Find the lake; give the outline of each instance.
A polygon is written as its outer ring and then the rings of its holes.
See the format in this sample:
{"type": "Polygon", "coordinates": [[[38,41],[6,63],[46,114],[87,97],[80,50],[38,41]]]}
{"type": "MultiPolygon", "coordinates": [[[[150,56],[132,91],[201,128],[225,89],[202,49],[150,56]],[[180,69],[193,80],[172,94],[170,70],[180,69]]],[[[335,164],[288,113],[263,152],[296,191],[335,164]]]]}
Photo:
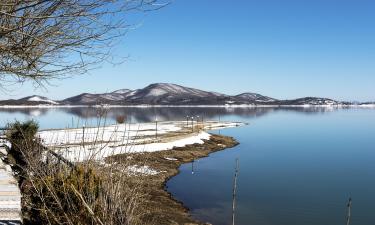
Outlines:
{"type": "Polygon", "coordinates": [[[33,118],[39,121],[41,129],[75,127],[83,124],[90,125],[114,123],[117,116],[126,115],[127,122],[147,122],[157,120],[185,120],[187,115],[197,115],[206,119],[226,120],[248,122],[247,126],[217,131],[219,133],[235,137],[241,144],[236,147],[211,154],[209,157],[197,160],[193,163],[184,164],[180,169],[181,173],[167,182],[167,189],[190,210],[194,218],[219,225],[231,224],[232,189],[235,163],[235,158],[239,159],[240,166],[238,185],[236,225],[329,225],[346,223],[346,205],[350,196],[353,200],[352,215],[352,225],[372,225],[375,221],[375,148],[375,109],[294,108],[115,108],[103,113],[94,108],[60,108],[58,109],[0,109],[0,126],[15,119],[22,120],[33,118]],[[97,122],[102,117],[106,118],[97,122]]]}

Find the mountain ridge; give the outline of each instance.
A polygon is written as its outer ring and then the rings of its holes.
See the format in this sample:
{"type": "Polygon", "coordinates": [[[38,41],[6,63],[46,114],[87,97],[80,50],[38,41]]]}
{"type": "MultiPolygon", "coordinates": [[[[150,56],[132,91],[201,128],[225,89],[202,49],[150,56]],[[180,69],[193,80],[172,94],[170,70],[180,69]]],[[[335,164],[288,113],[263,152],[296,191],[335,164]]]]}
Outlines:
{"type": "Polygon", "coordinates": [[[256,93],[247,92],[236,95],[229,95],[216,92],[212,92],[170,83],[153,83],[143,88],[134,90],[126,89],[121,89],[111,92],[98,94],[84,93],[67,98],[60,101],[54,100],[41,96],[35,95],[26,97],[19,99],[0,100],[0,105],[42,105],[44,104],[55,105],[130,105],[128,106],[137,105],[343,105],[351,103],[337,101],[329,98],[311,97],[306,97],[288,100],[281,100],[256,93]]]}

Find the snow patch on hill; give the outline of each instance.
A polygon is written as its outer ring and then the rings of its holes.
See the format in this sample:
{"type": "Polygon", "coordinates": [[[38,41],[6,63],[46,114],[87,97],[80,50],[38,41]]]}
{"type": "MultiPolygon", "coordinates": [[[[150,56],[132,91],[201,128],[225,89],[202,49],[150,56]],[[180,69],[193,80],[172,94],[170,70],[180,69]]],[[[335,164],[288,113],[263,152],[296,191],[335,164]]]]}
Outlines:
{"type": "Polygon", "coordinates": [[[39,96],[30,96],[32,97],[27,97],[29,98],[25,99],[26,101],[37,102],[45,102],[51,104],[58,104],[57,102],[49,99],[45,97],[39,96]]]}
{"type": "Polygon", "coordinates": [[[168,93],[168,92],[162,89],[153,89],[145,96],[150,97],[155,97],[163,95],[167,93],[168,93]]]}

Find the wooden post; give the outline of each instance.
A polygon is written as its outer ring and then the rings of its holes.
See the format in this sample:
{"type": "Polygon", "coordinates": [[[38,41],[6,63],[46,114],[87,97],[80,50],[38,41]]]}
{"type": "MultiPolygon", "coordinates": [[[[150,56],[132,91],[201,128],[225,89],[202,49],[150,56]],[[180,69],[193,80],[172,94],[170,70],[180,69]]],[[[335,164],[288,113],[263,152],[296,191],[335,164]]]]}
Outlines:
{"type": "Polygon", "coordinates": [[[198,134],[199,132],[199,116],[196,116],[197,122],[196,123],[197,129],[196,130],[198,134]]]}
{"type": "Polygon", "coordinates": [[[84,149],[85,147],[85,136],[84,138],[85,132],[85,125],[83,125],[83,129],[82,138],[82,143],[84,149]]]}
{"type": "Polygon", "coordinates": [[[192,127],[192,134],[194,131],[194,117],[191,117],[192,127]]]}
{"type": "Polygon", "coordinates": [[[347,211],[348,209],[347,214],[347,220],[346,225],[350,225],[351,218],[351,214],[352,200],[350,196],[347,206],[347,211]]]}
{"type": "MultiPolygon", "coordinates": [[[[221,121],[221,117],[219,113],[219,124],[221,121]]],[[[219,129],[219,136],[221,133],[221,129],[219,129]]]]}
{"type": "Polygon", "coordinates": [[[155,122],[156,124],[155,133],[156,141],[158,137],[158,120],[156,117],[155,122]]]}
{"type": "Polygon", "coordinates": [[[235,174],[234,173],[233,187],[232,204],[232,225],[235,225],[235,217],[236,203],[237,181],[239,170],[239,160],[237,157],[236,161],[235,174]]]}

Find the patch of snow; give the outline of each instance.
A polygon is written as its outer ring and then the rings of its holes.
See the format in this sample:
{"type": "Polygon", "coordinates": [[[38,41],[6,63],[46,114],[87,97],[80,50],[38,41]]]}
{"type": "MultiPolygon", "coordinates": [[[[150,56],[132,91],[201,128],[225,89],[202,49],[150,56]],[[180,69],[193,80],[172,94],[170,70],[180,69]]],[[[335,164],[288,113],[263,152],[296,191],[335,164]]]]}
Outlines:
{"type": "MultiPolygon", "coordinates": [[[[127,143],[131,141],[135,143],[145,141],[141,139],[154,136],[156,132],[156,127],[155,123],[140,123],[138,124],[118,124],[110,126],[104,127],[91,127],[70,129],[54,130],[47,130],[38,132],[37,135],[39,137],[43,140],[44,145],[49,146],[53,146],[57,144],[78,144],[83,142],[87,143],[100,142],[116,142],[127,143]]],[[[162,122],[158,123],[157,133],[161,135],[166,133],[178,131],[182,129],[178,124],[162,122]]]]}
{"type": "Polygon", "coordinates": [[[127,173],[131,175],[139,175],[137,174],[146,175],[156,175],[160,173],[160,172],[150,168],[149,166],[140,166],[134,165],[132,166],[128,166],[126,169],[127,173]]]}
{"type": "Polygon", "coordinates": [[[124,96],[120,94],[103,94],[99,97],[101,97],[107,100],[117,101],[125,99],[124,98],[124,96]]]}
{"type": "Polygon", "coordinates": [[[58,104],[58,103],[52,100],[45,98],[43,98],[39,96],[35,96],[28,98],[27,101],[43,102],[45,102],[53,104],[58,104]]]}
{"type": "Polygon", "coordinates": [[[126,97],[130,97],[136,94],[138,92],[136,91],[131,91],[127,93],[123,96],[126,97]]]}
{"type": "MultiPolygon", "coordinates": [[[[43,145],[51,148],[72,162],[83,161],[90,159],[101,161],[106,157],[118,154],[159,151],[172,149],[175,147],[182,147],[191,144],[200,144],[209,139],[211,135],[203,131],[199,133],[184,133],[171,139],[167,139],[164,143],[162,135],[170,133],[176,134],[176,132],[186,128],[186,121],[171,121],[169,122],[159,122],[157,131],[161,138],[158,140],[155,139],[156,129],[155,123],[125,124],[121,124],[104,127],[89,127],[76,129],[48,130],[38,132],[37,135],[42,141],[43,145]]],[[[213,122],[207,121],[204,125],[204,130],[222,129],[229,127],[236,127],[244,124],[243,123],[225,122],[213,122]]]]}
{"type": "Polygon", "coordinates": [[[167,93],[168,93],[168,92],[162,89],[159,89],[155,88],[157,89],[153,89],[145,96],[150,97],[155,97],[163,95],[167,93]]]}
{"type": "Polygon", "coordinates": [[[137,144],[130,142],[124,145],[97,144],[93,145],[86,145],[83,147],[82,145],[78,145],[62,147],[60,150],[56,150],[64,157],[69,160],[73,162],[79,162],[91,159],[98,161],[100,161],[107,157],[112,155],[132,153],[151,152],[167,150],[171,150],[175,147],[183,147],[190,144],[203,144],[204,140],[208,140],[211,135],[205,132],[202,132],[193,136],[182,138],[174,141],[163,143],[137,144]]]}
{"type": "Polygon", "coordinates": [[[177,161],[177,159],[175,158],[165,157],[164,159],[171,161],[177,161]]]}

